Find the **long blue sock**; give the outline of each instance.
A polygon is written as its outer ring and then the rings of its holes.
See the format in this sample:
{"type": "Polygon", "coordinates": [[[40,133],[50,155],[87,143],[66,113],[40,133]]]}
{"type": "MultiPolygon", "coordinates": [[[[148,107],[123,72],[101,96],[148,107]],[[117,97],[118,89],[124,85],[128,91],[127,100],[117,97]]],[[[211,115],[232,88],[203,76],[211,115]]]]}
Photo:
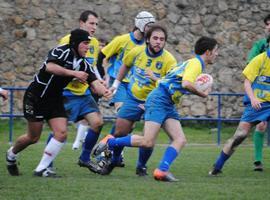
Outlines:
{"type": "Polygon", "coordinates": [[[116,163],[120,162],[121,156],[121,154],[124,148],[124,146],[120,146],[122,147],[115,147],[113,148],[113,152],[112,163],[116,163]]]}
{"type": "Polygon", "coordinates": [[[114,123],[110,131],[111,136],[112,135],[114,135],[115,131],[115,125],[114,123]]]}
{"type": "Polygon", "coordinates": [[[98,139],[99,135],[100,134],[95,132],[91,129],[89,129],[87,134],[85,140],[80,158],[82,161],[86,162],[90,160],[90,155],[92,150],[98,139]]]}
{"type": "MultiPolygon", "coordinates": [[[[50,141],[52,137],[53,139],[53,135],[54,136],[52,132],[49,133],[51,134],[49,134],[46,142],[46,146],[50,141]]],[[[52,168],[53,166],[53,162],[51,162],[48,167],[52,168]]]]}
{"type": "Polygon", "coordinates": [[[166,148],[166,150],[158,168],[162,171],[168,171],[170,167],[170,166],[174,160],[175,160],[178,155],[178,153],[176,149],[174,147],[170,146],[166,148]]]}
{"type": "Polygon", "coordinates": [[[219,156],[216,161],[215,166],[214,164],[215,169],[221,170],[222,169],[224,164],[225,164],[226,160],[228,160],[230,157],[230,155],[225,154],[222,150],[219,156]]]}
{"type": "MultiPolygon", "coordinates": [[[[114,135],[115,133],[115,125],[114,123],[110,131],[110,135],[114,135]]],[[[115,149],[113,147],[109,147],[109,150],[113,151],[115,149]]]]}
{"type": "Polygon", "coordinates": [[[108,140],[108,143],[109,147],[115,148],[113,147],[122,147],[126,146],[130,147],[131,145],[131,135],[128,135],[128,136],[117,138],[113,138],[108,140]]]}
{"type": "Polygon", "coordinates": [[[137,168],[142,168],[146,167],[146,164],[152,154],[153,150],[153,148],[146,148],[140,147],[139,150],[139,157],[137,161],[137,168]]]}

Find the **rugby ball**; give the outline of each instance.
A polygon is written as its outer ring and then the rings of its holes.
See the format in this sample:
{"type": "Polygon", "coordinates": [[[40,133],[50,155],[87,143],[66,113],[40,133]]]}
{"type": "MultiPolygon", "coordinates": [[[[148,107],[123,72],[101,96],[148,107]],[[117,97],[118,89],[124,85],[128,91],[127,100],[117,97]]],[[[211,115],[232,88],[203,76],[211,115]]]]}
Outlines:
{"type": "Polygon", "coordinates": [[[212,87],[213,83],[213,79],[211,75],[203,73],[204,74],[200,74],[197,78],[195,82],[195,88],[200,91],[202,91],[202,92],[207,90],[207,89],[212,87]]]}

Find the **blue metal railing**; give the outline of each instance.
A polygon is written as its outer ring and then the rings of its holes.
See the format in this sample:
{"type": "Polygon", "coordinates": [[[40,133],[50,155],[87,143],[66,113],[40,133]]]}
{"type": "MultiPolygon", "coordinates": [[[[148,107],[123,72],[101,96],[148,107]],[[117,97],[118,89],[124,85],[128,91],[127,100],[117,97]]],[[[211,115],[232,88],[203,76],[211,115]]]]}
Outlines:
{"type": "MultiPolygon", "coordinates": [[[[222,122],[236,122],[240,120],[240,118],[224,118],[221,116],[222,102],[222,97],[225,96],[242,96],[245,94],[235,93],[212,93],[209,95],[213,96],[217,96],[218,100],[217,103],[218,103],[218,107],[217,117],[203,117],[201,116],[197,118],[198,117],[181,117],[181,120],[186,120],[207,121],[216,121],[217,123],[217,145],[220,145],[221,139],[221,130],[222,122]]],[[[7,87],[3,89],[6,89],[10,91],[9,98],[9,113],[7,114],[0,114],[0,118],[9,118],[9,142],[12,143],[13,139],[13,130],[14,118],[17,117],[23,117],[23,113],[14,113],[14,91],[23,91],[27,89],[23,87],[19,88],[20,87],[7,87]]],[[[104,116],[104,120],[112,120],[116,118],[115,116],[104,116]]]]}

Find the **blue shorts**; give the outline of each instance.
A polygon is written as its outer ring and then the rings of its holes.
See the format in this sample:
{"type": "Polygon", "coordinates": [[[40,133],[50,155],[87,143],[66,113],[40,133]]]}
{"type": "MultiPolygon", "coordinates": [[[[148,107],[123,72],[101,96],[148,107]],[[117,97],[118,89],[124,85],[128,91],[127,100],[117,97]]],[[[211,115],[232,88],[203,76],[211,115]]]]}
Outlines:
{"type": "MultiPolygon", "coordinates": [[[[115,105],[113,104],[119,102],[124,102],[126,98],[127,94],[128,84],[127,82],[121,82],[121,83],[118,88],[116,92],[113,97],[109,103],[110,107],[111,106],[115,105]]],[[[111,86],[113,83],[115,79],[111,77],[110,78],[109,85],[111,86]]]]}
{"type": "Polygon", "coordinates": [[[121,107],[117,114],[118,119],[119,118],[126,119],[132,121],[140,121],[144,113],[144,110],[139,107],[139,104],[143,104],[146,102],[138,100],[133,97],[129,94],[127,93],[126,99],[124,103],[121,107]]]}
{"type": "Polygon", "coordinates": [[[85,96],[66,96],[65,99],[65,106],[66,112],[68,116],[68,120],[74,122],[76,122],[82,119],[83,119],[86,114],[96,112],[100,112],[97,104],[93,97],[91,95],[87,95],[85,96]]]}
{"type": "Polygon", "coordinates": [[[240,121],[252,123],[258,123],[262,121],[268,121],[270,118],[270,103],[266,102],[261,104],[262,108],[260,110],[256,110],[253,108],[252,108],[251,104],[246,105],[246,107],[243,113],[240,121]]]}
{"type": "Polygon", "coordinates": [[[145,121],[152,121],[158,123],[162,125],[166,120],[170,118],[178,120],[180,119],[180,117],[176,108],[173,102],[170,97],[169,93],[162,88],[163,87],[159,87],[155,89],[148,95],[145,105],[145,121]]]}

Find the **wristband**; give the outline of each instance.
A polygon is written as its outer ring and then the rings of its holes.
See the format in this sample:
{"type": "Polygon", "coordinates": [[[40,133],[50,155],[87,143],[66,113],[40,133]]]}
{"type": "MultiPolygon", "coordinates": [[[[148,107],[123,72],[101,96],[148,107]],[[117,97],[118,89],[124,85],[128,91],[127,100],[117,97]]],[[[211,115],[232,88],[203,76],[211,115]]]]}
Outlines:
{"type": "Polygon", "coordinates": [[[119,86],[121,82],[119,80],[115,79],[112,85],[112,87],[115,87],[113,88],[118,89],[119,86]]]}

